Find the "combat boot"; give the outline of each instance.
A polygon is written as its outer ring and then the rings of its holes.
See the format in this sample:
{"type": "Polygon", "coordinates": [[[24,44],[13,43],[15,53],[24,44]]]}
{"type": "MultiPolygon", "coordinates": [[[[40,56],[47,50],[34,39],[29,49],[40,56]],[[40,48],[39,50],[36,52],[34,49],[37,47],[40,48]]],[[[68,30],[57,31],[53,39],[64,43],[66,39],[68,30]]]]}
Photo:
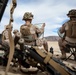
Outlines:
{"type": "Polygon", "coordinates": [[[63,60],[66,59],[66,53],[63,49],[61,53],[62,53],[61,59],[63,60]]]}

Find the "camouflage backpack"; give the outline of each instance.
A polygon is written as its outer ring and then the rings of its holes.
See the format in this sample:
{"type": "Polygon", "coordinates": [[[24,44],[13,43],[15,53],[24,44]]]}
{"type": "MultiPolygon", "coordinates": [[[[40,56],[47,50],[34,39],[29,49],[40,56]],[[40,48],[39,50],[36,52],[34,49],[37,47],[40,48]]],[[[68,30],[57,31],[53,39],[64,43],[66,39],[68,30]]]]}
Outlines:
{"type": "Polygon", "coordinates": [[[76,38],[76,22],[74,21],[69,21],[66,26],[66,36],[72,38],[76,38]],[[68,28],[68,29],[67,30],[67,28],[68,28]]]}

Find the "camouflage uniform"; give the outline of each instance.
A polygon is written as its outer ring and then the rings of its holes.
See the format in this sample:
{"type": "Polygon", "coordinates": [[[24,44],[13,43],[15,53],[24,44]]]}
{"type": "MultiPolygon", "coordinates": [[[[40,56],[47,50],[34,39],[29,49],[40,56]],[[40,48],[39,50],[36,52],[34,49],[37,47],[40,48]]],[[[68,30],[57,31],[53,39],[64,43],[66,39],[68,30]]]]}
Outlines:
{"type": "Polygon", "coordinates": [[[59,31],[61,34],[64,33],[65,33],[63,37],[64,38],[59,39],[58,44],[59,42],[59,45],[62,55],[61,59],[65,59],[66,58],[66,54],[67,50],[66,52],[65,49],[67,44],[72,45],[76,44],[76,33],[75,35],[76,29],[76,10],[70,10],[68,14],[66,15],[71,18],[70,19],[70,20],[62,25],[62,26],[59,31]],[[73,26],[74,26],[74,27],[73,28],[73,26]]]}
{"type": "Polygon", "coordinates": [[[26,23],[22,25],[21,24],[20,31],[22,35],[22,38],[24,38],[25,44],[28,45],[39,45],[37,46],[43,45],[46,51],[48,51],[48,48],[47,41],[43,39],[44,40],[40,39],[39,38],[39,34],[42,34],[44,31],[45,24],[43,24],[41,28],[39,28],[36,26],[31,24],[31,22],[33,18],[33,17],[32,13],[28,12],[26,12],[23,17],[23,19],[26,23]]]}
{"type": "Polygon", "coordinates": [[[15,36],[17,32],[19,32],[16,28],[13,32],[13,33],[15,36]]]}
{"type": "MultiPolygon", "coordinates": [[[[9,44],[9,38],[8,33],[9,35],[8,31],[10,27],[10,25],[6,25],[5,29],[2,33],[2,42],[5,43],[9,44]]],[[[11,32],[12,30],[12,25],[11,27],[11,32]]]]}

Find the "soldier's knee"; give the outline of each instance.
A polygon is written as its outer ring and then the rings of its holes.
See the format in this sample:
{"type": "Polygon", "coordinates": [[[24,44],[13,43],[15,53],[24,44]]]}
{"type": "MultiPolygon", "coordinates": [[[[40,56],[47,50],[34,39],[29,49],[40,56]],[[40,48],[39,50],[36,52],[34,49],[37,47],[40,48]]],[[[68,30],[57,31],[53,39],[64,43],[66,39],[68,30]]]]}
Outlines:
{"type": "Polygon", "coordinates": [[[62,46],[63,41],[62,43],[62,39],[59,39],[58,42],[59,47],[61,44],[62,46]]]}
{"type": "Polygon", "coordinates": [[[59,38],[58,43],[62,43],[62,39],[60,39],[59,38]]]}
{"type": "Polygon", "coordinates": [[[46,42],[44,42],[43,45],[46,51],[48,51],[48,43],[46,42]]]}

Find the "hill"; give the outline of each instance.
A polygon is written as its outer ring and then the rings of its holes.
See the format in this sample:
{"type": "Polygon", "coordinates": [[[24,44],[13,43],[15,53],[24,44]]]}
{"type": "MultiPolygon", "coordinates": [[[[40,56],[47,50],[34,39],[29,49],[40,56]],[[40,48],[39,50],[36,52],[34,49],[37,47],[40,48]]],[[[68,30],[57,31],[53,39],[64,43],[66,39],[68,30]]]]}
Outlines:
{"type": "Polygon", "coordinates": [[[58,41],[59,40],[59,36],[48,36],[44,38],[48,41],[58,41]]]}

